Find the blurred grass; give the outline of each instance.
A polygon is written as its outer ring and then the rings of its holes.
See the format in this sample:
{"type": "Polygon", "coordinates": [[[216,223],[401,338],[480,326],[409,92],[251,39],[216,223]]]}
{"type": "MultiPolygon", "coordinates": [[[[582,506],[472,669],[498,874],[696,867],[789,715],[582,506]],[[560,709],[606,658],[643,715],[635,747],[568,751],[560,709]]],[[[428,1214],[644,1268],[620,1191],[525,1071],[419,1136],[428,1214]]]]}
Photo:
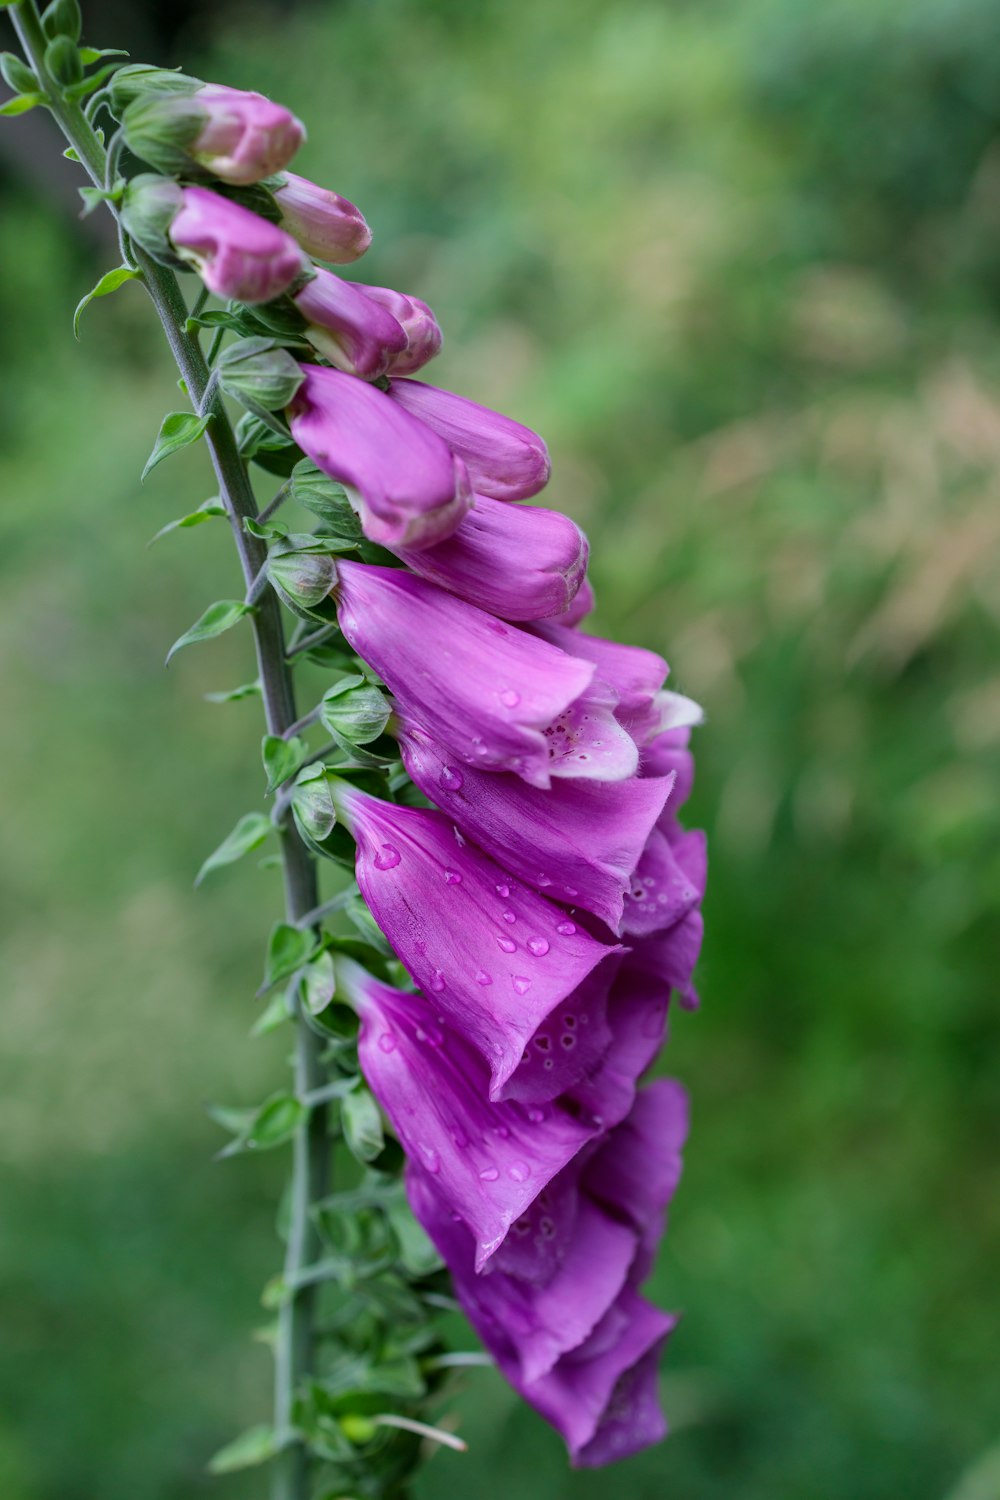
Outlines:
{"type": "MultiPolygon", "coordinates": [[[[664,1368],[675,1438],[615,1472],[569,1476],[557,1441],[487,1373],[470,1373],[460,1405],[472,1453],[436,1457],[419,1491],[562,1497],[728,1499],[995,1500],[997,1255],[995,1010],[1000,748],[1000,328],[1000,20],[988,0],[654,3],[347,0],[336,6],[221,10],[178,50],[193,70],[277,95],[310,123],[300,169],[360,202],[377,234],[361,278],[418,292],[436,306],[449,342],[431,378],[525,419],[548,437],[556,466],[548,496],[589,529],[601,629],[665,651],[677,685],[707,705],[692,818],[710,828],[712,864],[700,1015],[678,1019],[666,1064],[692,1088],[695,1126],[655,1294],[686,1313],[664,1368]]],[[[258,1475],[208,1482],[204,1459],[237,1428],[267,1414],[268,1358],[247,1336],[276,1253],[271,1230],[281,1164],[271,1158],[217,1165],[204,1100],[251,1101],[282,1075],[281,1043],[249,1043],[262,935],[278,906],[277,876],[250,866],[189,891],[202,855],[260,795],[254,702],[213,708],[200,695],[251,677],[247,643],[231,636],[160,666],[167,646],[209,601],[238,586],[227,538],[213,524],[144,549],[152,532],[211,492],[206,462],[189,453],[136,482],[174,381],[137,288],[87,309],[80,346],[70,336],[71,309],[102,268],[68,223],[20,184],[3,184],[0,321],[8,379],[0,419],[3,814],[0,829],[4,1041],[0,1072],[0,1492],[9,1500],[259,1495],[258,1475]]]]}

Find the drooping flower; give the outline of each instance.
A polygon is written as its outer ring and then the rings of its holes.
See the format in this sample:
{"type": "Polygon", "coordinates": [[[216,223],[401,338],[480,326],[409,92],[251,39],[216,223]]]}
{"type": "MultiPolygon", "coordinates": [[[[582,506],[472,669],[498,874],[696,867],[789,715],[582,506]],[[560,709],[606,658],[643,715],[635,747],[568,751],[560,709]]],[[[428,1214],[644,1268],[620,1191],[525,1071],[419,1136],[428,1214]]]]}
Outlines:
{"type": "Polygon", "coordinates": [[[273,190],[283,225],[311,257],[335,264],[346,264],[358,259],[371,245],[372,234],[360,210],[346,198],[293,173],[286,172],[273,190]]]}
{"type": "Polygon", "coordinates": [[[306,336],[316,349],[342,371],[369,381],[381,375],[389,368],[392,357],[407,349],[407,335],[392,313],[357,286],[322,268],[315,268],[315,274],[293,297],[306,323],[306,336]]]}
{"type": "Polygon", "coordinates": [[[552,622],[569,628],[575,627],[594,610],[596,603],[595,593],[589,578],[585,576],[582,581],[574,599],[567,609],[559,617],[554,617],[552,622]]]}
{"type": "Polygon", "coordinates": [[[427,797],[449,814],[470,837],[516,877],[553,900],[594,913],[615,933],[620,929],[624,899],[634,871],[671,793],[673,776],[632,778],[616,782],[555,779],[547,791],[530,785],[516,775],[484,771],[460,762],[422,729],[408,725],[400,730],[400,744],[407,772],[427,797]]]}
{"type": "Polygon", "coordinates": [[[392,315],[403,328],[407,341],[403,351],[392,356],[388,368],[389,374],[401,376],[411,374],[420,369],[440,352],[443,341],[442,332],[431,308],[419,298],[387,288],[364,285],[361,289],[366,296],[377,303],[392,315]]]}
{"type": "Polygon", "coordinates": [[[405,379],[392,381],[389,392],[391,399],[432,428],[467,465],[474,490],[480,494],[503,500],[527,499],[539,492],[549,480],[551,466],[547,449],[540,436],[521,424],[465,398],[423,383],[405,379]]]}
{"type": "Polygon", "coordinates": [[[383,545],[428,546],[449,536],[471,504],[472,496],[464,466],[435,434],[396,405],[376,387],[337,370],[307,364],[301,367],[306,377],[288,411],[292,436],[311,460],[328,475],[342,483],[359,514],[367,536],[383,545]]]}
{"type": "Polygon", "coordinates": [[[614,688],[617,696],[616,716],[640,745],[659,730],[661,716],[656,704],[669,669],[663,658],[647,649],[590,635],[580,630],[550,621],[539,621],[531,628],[544,639],[595,664],[597,678],[614,688]]]}
{"type": "Polygon", "coordinates": [[[344,560],[339,565],[335,593],[341,630],[356,652],[375,669],[393,694],[402,722],[422,727],[462,762],[492,770],[510,770],[534,786],[549,787],[552,777],[615,780],[631,777],[638,763],[637,747],[614,717],[615,694],[609,688],[591,686],[594,667],[400,569],[388,569],[344,560]]]}
{"type": "Polygon", "coordinates": [[[219,296],[251,304],[269,301],[289,290],[308,268],[297,242],[276,225],[206,188],[188,187],[180,190],[180,206],[169,225],[168,238],[176,253],[195,267],[208,289],[219,296]]]}
{"type": "Polygon", "coordinates": [[[200,168],[233,185],[251,185],[284,168],[305,138],[304,126],[290,111],[258,94],[215,84],[197,85],[197,80],[190,80],[193,87],[188,92],[151,89],[140,92],[127,107],[121,120],[125,139],[134,154],[165,172],[171,173],[200,168]]]}
{"type": "MultiPolygon", "coordinates": [[[[375,919],[409,974],[446,1019],[473,1043],[489,1064],[493,1099],[513,1075],[539,1027],[613,949],[590,936],[557,907],[527,889],[516,886],[506,872],[458,835],[450,819],[438,812],[389,804],[340,782],[333,787],[334,800],[357,845],[356,873],[359,887],[375,919]]],[[[568,1059],[574,1048],[560,1045],[560,1053],[568,1059]]]]}
{"type": "Polygon", "coordinates": [[[459,1214],[475,1240],[475,1268],[478,1272],[503,1240],[512,1222],[523,1214],[551,1178],[570,1162],[594,1131],[555,1105],[540,1109],[519,1104],[489,1102],[489,1071],[480,1054],[436,1010],[430,999],[392,989],[341,958],[337,965],[338,993],[348,992],[362,1019],[358,1059],[369,1086],[388,1115],[407,1154],[434,1178],[435,1188],[453,1212],[459,1214]]]}
{"type": "Polygon", "coordinates": [[[566,515],[540,508],[515,506],[480,495],[455,532],[444,542],[418,552],[394,549],[413,572],[505,621],[534,621],[561,614],[571,604],[586,571],[589,545],[580,529],[566,515]]]}

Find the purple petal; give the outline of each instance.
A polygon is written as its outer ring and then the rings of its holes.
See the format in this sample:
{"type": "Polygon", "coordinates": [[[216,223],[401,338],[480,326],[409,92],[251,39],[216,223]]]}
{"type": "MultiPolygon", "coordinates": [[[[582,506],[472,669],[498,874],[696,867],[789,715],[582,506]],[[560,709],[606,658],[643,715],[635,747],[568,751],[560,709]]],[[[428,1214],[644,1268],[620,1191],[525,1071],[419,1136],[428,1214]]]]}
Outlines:
{"type": "Polygon", "coordinates": [[[694,909],[668,931],[650,936],[643,942],[643,961],[648,971],[655,974],[666,984],[676,990],[680,1004],[687,1009],[698,1008],[698,995],[690,981],[700,953],[704,928],[703,918],[700,909],[694,909]]]}
{"type": "Polygon", "coordinates": [[[629,1115],[588,1158],[580,1184],[610,1212],[641,1234],[661,1215],[675,1193],[682,1171],[681,1153],[688,1134],[689,1108],[686,1090],[673,1079],[655,1079],[639,1091],[629,1115]]]}
{"type": "Polygon", "coordinates": [[[641,754],[641,775],[646,776],[660,776],[675,773],[677,780],[671,799],[671,812],[675,811],[688,800],[693,786],[694,776],[694,765],[693,756],[688,747],[691,732],[687,729],[663,732],[643,747],[641,754]]]}
{"type": "Polygon", "coordinates": [[[657,732],[660,722],[657,699],[669,669],[662,657],[646,649],[593,636],[550,622],[540,622],[533,627],[536,634],[567,651],[594,662],[597,670],[595,679],[612,687],[617,695],[615,710],[617,718],[640,744],[657,732]]]}
{"type": "Polygon", "coordinates": [[[361,516],[366,535],[385,545],[427,546],[442,540],[456,528],[472,501],[466,473],[439,438],[400,409],[377,388],[338,370],[305,364],[301,368],[306,378],[289,410],[291,434],[310,459],[332,477],[344,484],[361,516]]]}
{"type": "Polygon", "coordinates": [[[614,956],[599,964],[570,995],[557,1006],[535,1032],[521,1062],[495,1097],[523,1102],[547,1102],[568,1091],[582,1078],[596,1069],[612,1043],[612,1033],[607,1020],[608,996],[620,956],[614,956]]]}
{"type": "Polygon", "coordinates": [[[371,244],[371,232],[360,210],[346,198],[292,173],[286,173],[281,184],[273,190],[282,219],[282,223],[311,257],[337,264],[352,262],[361,256],[371,244]]]}
{"type": "Polygon", "coordinates": [[[307,264],[297,243],[279,227],[216,193],[204,188],[188,187],[181,191],[182,206],[169,225],[169,238],[180,256],[195,266],[209,290],[219,296],[251,304],[269,301],[283,294],[304,272],[307,264]]]}
{"type": "Polygon", "coordinates": [[[537,1029],[603,958],[613,951],[567,920],[564,912],[525,888],[516,885],[500,867],[461,837],[448,818],[438,812],[392,805],[342,785],[335,790],[338,808],[357,840],[357,880],[376,921],[411,976],[443,1014],[477,1047],[491,1065],[493,1097],[516,1069],[537,1029]]]}
{"type": "Polygon", "coordinates": [[[393,380],[389,394],[395,402],[433,429],[466,462],[475,492],[502,500],[517,500],[531,497],[544,487],[550,476],[550,461],[544,442],[537,434],[515,421],[467,399],[423,383],[409,380],[393,380]]]}
{"type": "Polygon", "coordinates": [[[594,1468],[618,1461],[659,1442],[667,1435],[668,1427],[659,1403],[658,1371],[663,1345],[676,1323],[676,1318],[661,1314],[668,1324],[646,1352],[620,1376],[591,1439],[573,1453],[572,1462],[576,1468],[594,1468]]]}
{"type": "Polygon", "coordinates": [[[622,932],[630,936],[643,936],[672,927],[697,905],[704,893],[704,878],[696,884],[687,871],[704,870],[704,837],[700,833],[676,834],[674,844],[661,829],[654,829],[632,878],[630,888],[625,898],[622,932]]]}
{"type": "MultiPolygon", "coordinates": [[[[476,1241],[475,1267],[477,1271],[502,1242],[512,1221],[523,1214],[550,1179],[573,1158],[592,1132],[559,1108],[529,1111],[515,1103],[490,1104],[488,1097],[489,1072],[478,1053],[437,1014],[426,998],[391,990],[354,965],[348,984],[363,1019],[358,1054],[363,1074],[391,1121],[409,1157],[434,1178],[434,1186],[451,1212],[459,1213],[476,1241]]],[[[343,960],[338,966],[338,981],[343,980],[343,960]]]]}
{"type": "Polygon", "coordinates": [[[571,606],[559,616],[553,619],[552,623],[571,628],[576,626],[595,609],[596,602],[593,587],[588,578],[584,577],[571,606]]]}
{"type": "Polygon", "coordinates": [[[571,604],[585,572],[588,554],[587,540],[575,523],[561,513],[533,507],[514,506],[478,495],[474,507],[447,541],[417,553],[394,549],[414,572],[500,618],[513,621],[539,620],[560,613],[571,604]]]}
{"type": "Polygon", "coordinates": [[[395,354],[389,362],[390,374],[401,376],[412,373],[421,368],[439,353],[443,342],[442,332],[430,307],[419,298],[390,289],[365,285],[361,290],[366,296],[387,310],[403,329],[406,336],[406,345],[402,352],[395,354]]]}
{"type": "Polygon", "coordinates": [[[407,340],[404,330],[390,312],[365,295],[364,290],[324,269],[315,267],[315,274],[295,295],[294,300],[307,325],[306,336],[321,354],[346,373],[370,380],[384,373],[392,356],[406,348],[407,340]]]}
{"type": "Polygon", "coordinates": [[[593,667],[485,613],[405,571],[343,561],[338,563],[338,610],[341,629],[356,652],[376,670],[395,697],[404,722],[418,724],[461,760],[488,770],[510,770],[537,786],[548,787],[551,767],[550,733],[589,685],[593,667]]]}
{"type": "Polygon", "coordinates": [[[197,90],[191,98],[206,112],[205,122],[191,148],[193,156],[214,175],[227,182],[239,185],[253,184],[280,171],[293,156],[305,137],[304,126],[290,111],[259,94],[210,83],[197,90]]]}
{"type": "Polygon", "coordinates": [[[618,783],[555,779],[547,792],[530,786],[518,777],[461,766],[428,735],[418,729],[406,729],[400,740],[406,770],[422,791],[452,816],[471,838],[520,879],[555,900],[593,912],[614,932],[618,929],[628,882],[671,791],[672,778],[634,778],[618,783]]]}

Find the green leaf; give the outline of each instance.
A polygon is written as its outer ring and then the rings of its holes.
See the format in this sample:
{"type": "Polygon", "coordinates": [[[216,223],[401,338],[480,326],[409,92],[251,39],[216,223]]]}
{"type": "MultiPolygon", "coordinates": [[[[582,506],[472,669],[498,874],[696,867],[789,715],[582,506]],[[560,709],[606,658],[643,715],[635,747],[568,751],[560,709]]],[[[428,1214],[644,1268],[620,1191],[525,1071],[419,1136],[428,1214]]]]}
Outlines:
{"type": "Polygon", "coordinates": [[[251,612],[251,607],[242,601],[230,600],[222,600],[211,604],[198,621],[173,644],[166,658],[167,664],[182,647],[218,636],[228,630],[251,612]]]}
{"type": "Polygon", "coordinates": [[[0,74],[11,90],[15,93],[31,93],[38,90],[38,78],[17,54],[3,51],[0,55],[0,74]]]}
{"type": "Polygon", "coordinates": [[[307,1113],[304,1106],[291,1094],[281,1093],[272,1096],[261,1105],[242,1144],[248,1149],[257,1150],[274,1149],[284,1144],[292,1138],[307,1113]]]}
{"type": "Polygon", "coordinates": [[[125,186],[123,178],[119,180],[111,189],[91,187],[81,187],[77,189],[84,203],[81,217],[87,217],[98,207],[104,203],[118,204],[124,195],[125,186]]]}
{"type": "Polygon", "coordinates": [[[265,973],[265,987],[269,988],[281,980],[289,976],[308,961],[316,949],[316,941],[313,934],[286,923],[277,923],[270,934],[265,973]]]}
{"type": "Polygon", "coordinates": [[[98,49],[91,47],[81,47],[80,52],[81,61],[85,66],[89,66],[105,57],[129,57],[129,53],[120,49],[98,49]]]}
{"type": "Polygon", "coordinates": [[[308,752],[308,747],[304,741],[297,737],[287,740],[280,736],[265,735],[262,742],[262,759],[268,778],[267,791],[271,792],[295,774],[299,769],[308,752]]]}
{"type": "Polygon", "coordinates": [[[198,441],[210,423],[210,416],[198,417],[192,412],[172,412],[164,418],[152,452],[142,472],[141,479],[145,480],[150,471],[171,454],[198,441]]]}
{"type": "Polygon", "coordinates": [[[247,1133],[256,1115],[256,1110],[210,1104],[205,1107],[210,1117],[224,1129],[237,1136],[242,1137],[247,1133]]]}
{"type": "Polygon", "coordinates": [[[0,116],[15,116],[23,114],[40,105],[47,104],[46,96],[40,92],[21,94],[5,102],[0,108],[0,116]]]}
{"type": "Polygon", "coordinates": [[[216,869],[233,863],[262,844],[273,829],[271,821],[264,813],[252,812],[241,817],[232,831],[223,842],[205,861],[199,871],[195,881],[196,886],[200,885],[207,874],[216,869]]]}
{"type": "Polygon", "coordinates": [[[210,692],[203,695],[205,701],[215,704],[221,704],[238,701],[252,697],[260,697],[262,693],[261,683],[258,679],[250,683],[244,684],[227,691],[210,692]]]}
{"type": "Polygon", "coordinates": [[[65,91],[67,98],[78,101],[92,93],[123,65],[117,62],[112,62],[67,88],[65,91]]]}
{"type": "Polygon", "coordinates": [[[281,991],[277,991],[272,998],[251,1029],[251,1036],[256,1037],[268,1034],[279,1027],[291,1018],[286,994],[281,991]]]}
{"type": "Polygon", "coordinates": [[[166,524],[152,537],[147,545],[151,545],[166,535],[178,529],[187,529],[201,524],[214,517],[225,517],[226,513],[224,505],[218,497],[210,497],[196,510],[166,524]]]}
{"type": "Polygon", "coordinates": [[[249,1429],[217,1452],[207,1466],[208,1472],[215,1475],[230,1473],[264,1464],[281,1452],[282,1444],[272,1426],[259,1425],[249,1429]]]}
{"type": "Polygon", "coordinates": [[[303,1003],[307,1011],[314,1016],[319,1015],[329,1004],[334,997],[336,989],[335,970],[332,956],[328,951],[323,951],[305,967],[300,983],[300,991],[303,1003]]]}
{"type": "Polygon", "coordinates": [[[380,1154],[384,1146],[384,1137],[381,1116],[372,1096],[367,1089],[359,1088],[345,1098],[341,1104],[341,1116],[345,1141],[352,1154],[361,1162],[371,1162],[380,1154]]]}

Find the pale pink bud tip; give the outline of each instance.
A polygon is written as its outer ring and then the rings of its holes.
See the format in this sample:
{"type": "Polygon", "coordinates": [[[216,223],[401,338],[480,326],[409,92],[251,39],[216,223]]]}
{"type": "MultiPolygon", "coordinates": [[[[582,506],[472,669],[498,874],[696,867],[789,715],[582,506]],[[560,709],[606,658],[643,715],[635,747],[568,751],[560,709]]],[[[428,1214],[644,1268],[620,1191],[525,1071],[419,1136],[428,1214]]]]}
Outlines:
{"type": "Polygon", "coordinates": [[[171,222],[168,235],[176,252],[196,268],[210,291],[221,297],[251,304],[269,301],[285,293],[306,270],[305,260],[296,242],[279,227],[208,189],[191,186],[182,190],[182,206],[171,222]]]}
{"type": "Polygon", "coordinates": [[[206,113],[205,121],[191,147],[191,153],[205,168],[224,181],[238,185],[252,184],[281,170],[291,159],[305,138],[304,126],[291,112],[256,93],[210,84],[197,91],[192,98],[206,113]]]}
{"type": "Polygon", "coordinates": [[[283,183],[273,191],[285,226],[307,252],[316,259],[337,264],[344,264],[357,260],[369,247],[373,236],[360,210],[346,198],[293,173],[285,173],[283,183]]]}

